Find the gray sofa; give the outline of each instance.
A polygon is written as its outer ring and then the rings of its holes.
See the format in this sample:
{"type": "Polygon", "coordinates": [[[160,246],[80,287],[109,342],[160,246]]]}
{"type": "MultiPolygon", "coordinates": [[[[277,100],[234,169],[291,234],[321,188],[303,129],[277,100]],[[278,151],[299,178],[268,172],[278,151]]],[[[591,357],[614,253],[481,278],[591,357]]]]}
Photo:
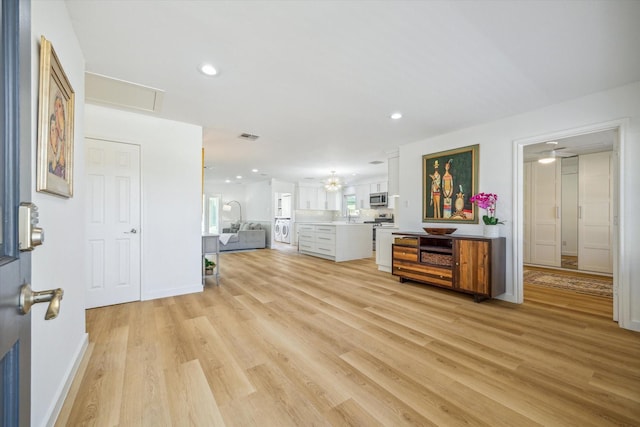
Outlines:
{"type": "Polygon", "coordinates": [[[233,224],[231,228],[223,228],[223,234],[232,234],[226,244],[223,244],[223,239],[221,235],[220,243],[220,252],[227,251],[249,249],[260,249],[266,247],[266,230],[262,228],[262,225],[258,223],[245,223],[241,224],[233,224]]]}

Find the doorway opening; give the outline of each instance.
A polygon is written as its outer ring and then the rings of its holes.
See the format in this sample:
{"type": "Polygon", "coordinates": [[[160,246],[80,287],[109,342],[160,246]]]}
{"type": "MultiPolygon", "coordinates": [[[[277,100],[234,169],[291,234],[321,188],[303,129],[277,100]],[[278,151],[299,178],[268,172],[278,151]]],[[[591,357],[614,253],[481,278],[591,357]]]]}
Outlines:
{"type": "Polygon", "coordinates": [[[620,240],[619,222],[620,202],[618,196],[623,172],[619,160],[622,154],[624,122],[611,122],[602,124],[516,141],[516,185],[514,234],[520,243],[514,249],[515,294],[517,302],[524,302],[524,286],[525,268],[530,265],[558,271],[577,277],[588,273],[612,277],[612,320],[618,320],[619,298],[628,298],[623,292],[618,293],[620,240]],[[566,201],[562,199],[563,181],[562,165],[565,161],[566,193],[577,185],[577,192],[568,197],[566,201]],[[594,158],[606,173],[606,179],[596,171],[595,177],[589,178],[589,174],[596,170],[591,168],[594,158]],[[594,184],[607,189],[602,195],[594,191],[594,184]],[[583,184],[579,182],[581,158],[583,162],[583,184]],[[537,190],[532,185],[539,182],[545,187],[537,190]],[[596,203],[591,200],[595,193],[598,197],[596,203]],[[600,210],[590,211],[584,210],[595,208],[600,210]]]}
{"type": "Polygon", "coordinates": [[[218,234],[221,232],[220,227],[220,222],[221,196],[219,193],[208,197],[204,195],[205,200],[203,203],[204,208],[202,229],[204,234],[218,234]]]}

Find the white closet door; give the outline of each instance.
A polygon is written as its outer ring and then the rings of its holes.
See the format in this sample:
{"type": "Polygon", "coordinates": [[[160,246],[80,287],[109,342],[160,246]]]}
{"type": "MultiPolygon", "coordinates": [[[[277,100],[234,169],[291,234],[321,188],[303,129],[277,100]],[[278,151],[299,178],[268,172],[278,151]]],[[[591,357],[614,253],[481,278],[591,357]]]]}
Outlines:
{"type": "Polygon", "coordinates": [[[526,264],[531,263],[531,232],[532,227],[531,220],[531,200],[532,196],[531,189],[531,178],[532,162],[525,162],[523,170],[523,262],[526,264]]]}
{"type": "Polygon", "coordinates": [[[140,147],[136,145],[86,138],[87,237],[86,248],[89,261],[87,270],[86,291],[86,307],[91,308],[140,300],[141,295],[140,212],[141,199],[140,192],[140,147]]]}
{"type": "Polygon", "coordinates": [[[531,263],[534,264],[561,267],[561,217],[560,213],[561,199],[561,166],[559,161],[548,164],[542,164],[537,162],[531,163],[531,192],[532,196],[531,203],[531,220],[532,224],[531,233],[531,263]]]}
{"type": "Polygon", "coordinates": [[[579,156],[579,180],[578,261],[578,269],[606,273],[612,273],[612,224],[613,208],[612,203],[613,189],[611,171],[611,151],[579,156]]]}

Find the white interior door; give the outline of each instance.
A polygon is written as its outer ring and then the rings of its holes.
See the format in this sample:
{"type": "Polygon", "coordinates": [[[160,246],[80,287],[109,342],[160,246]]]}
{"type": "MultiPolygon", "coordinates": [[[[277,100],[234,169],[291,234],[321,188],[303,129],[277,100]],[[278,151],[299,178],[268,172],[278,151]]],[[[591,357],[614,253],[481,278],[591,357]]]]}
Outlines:
{"type": "Polygon", "coordinates": [[[89,263],[86,293],[87,308],[109,305],[140,300],[140,266],[141,262],[140,243],[140,146],[87,138],[87,220],[87,240],[86,249],[89,256],[89,263]]]}
{"type": "Polygon", "coordinates": [[[531,221],[531,200],[532,196],[531,191],[531,178],[532,162],[525,162],[523,170],[523,262],[526,264],[531,263],[531,230],[532,226],[531,221]]]}
{"type": "Polygon", "coordinates": [[[562,217],[561,221],[562,233],[562,255],[578,257],[578,252],[578,165],[579,161],[577,157],[562,159],[562,217]]]}
{"type": "Polygon", "coordinates": [[[613,185],[611,171],[611,151],[580,156],[579,161],[579,174],[578,251],[578,269],[583,270],[606,273],[612,273],[613,261],[612,243],[613,191],[613,185]]]}
{"type": "Polygon", "coordinates": [[[561,166],[559,161],[547,164],[536,162],[531,163],[531,221],[532,225],[531,232],[531,263],[534,264],[561,267],[561,217],[560,213],[561,201],[561,166]]]}

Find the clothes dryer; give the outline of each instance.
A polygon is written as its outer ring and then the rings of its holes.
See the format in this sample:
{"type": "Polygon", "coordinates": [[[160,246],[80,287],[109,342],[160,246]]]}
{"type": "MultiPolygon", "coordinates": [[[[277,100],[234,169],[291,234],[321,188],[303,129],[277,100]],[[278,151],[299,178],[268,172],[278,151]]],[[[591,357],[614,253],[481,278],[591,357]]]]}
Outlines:
{"type": "Polygon", "coordinates": [[[274,230],[274,241],[278,242],[282,242],[283,240],[282,227],[282,221],[279,217],[275,219],[274,230]]]}
{"type": "Polygon", "coordinates": [[[280,226],[281,232],[280,230],[282,242],[290,244],[291,242],[291,220],[289,219],[281,219],[281,228],[280,226]]]}

